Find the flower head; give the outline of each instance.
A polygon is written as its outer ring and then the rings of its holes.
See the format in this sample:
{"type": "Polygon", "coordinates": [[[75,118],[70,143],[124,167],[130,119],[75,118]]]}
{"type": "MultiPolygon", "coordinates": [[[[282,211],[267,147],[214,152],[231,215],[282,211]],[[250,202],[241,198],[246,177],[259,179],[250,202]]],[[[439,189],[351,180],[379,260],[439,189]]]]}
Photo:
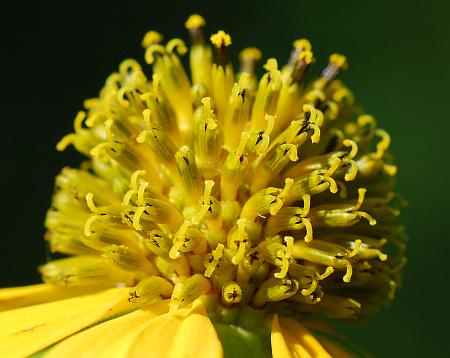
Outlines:
{"type": "Polygon", "coordinates": [[[74,123],[74,131],[57,144],[58,151],[72,145],[88,158],[78,169],[66,168],[57,176],[54,196],[46,220],[46,237],[52,250],[69,256],[48,262],[39,269],[46,284],[0,292],[0,299],[7,308],[38,303],[44,303],[4,313],[7,322],[14,322],[0,338],[9,344],[6,353],[31,354],[93,324],[108,320],[59,343],[48,355],[64,356],[77,347],[92,355],[114,351],[121,357],[147,351],[155,356],[197,356],[230,354],[229,337],[241,336],[240,329],[250,336],[250,349],[266,350],[266,337],[271,333],[273,357],[286,357],[291,354],[326,356],[340,351],[330,341],[331,334],[310,322],[320,315],[338,319],[356,319],[370,315],[393,296],[403,261],[403,233],[396,220],[401,202],[393,191],[396,169],[388,150],[390,139],[370,115],[359,113],[350,90],[336,76],[348,67],[345,56],[332,54],[326,67],[316,79],[305,83],[305,74],[314,62],[311,43],[304,39],[295,41],[287,64],[280,68],[274,57],[264,63],[265,74],[258,80],[256,70],[262,56],[258,48],[245,48],[240,55],[240,69],[235,73],[227,52],[233,41],[223,30],[211,35],[209,44],[204,34],[205,20],[194,14],[186,23],[190,38],[190,79],[179,57],[189,51],[182,39],[173,39],[162,45],[162,35],[150,30],[144,37],[145,59],[154,71],[150,79],[137,61],[127,59],[107,80],[98,98],[86,100],[74,123]],[[20,330],[19,340],[35,342],[25,346],[10,338],[20,330]],[[314,339],[307,326],[320,336],[314,339]],[[38,308],[38,317],[29,317],[38,308]]]}

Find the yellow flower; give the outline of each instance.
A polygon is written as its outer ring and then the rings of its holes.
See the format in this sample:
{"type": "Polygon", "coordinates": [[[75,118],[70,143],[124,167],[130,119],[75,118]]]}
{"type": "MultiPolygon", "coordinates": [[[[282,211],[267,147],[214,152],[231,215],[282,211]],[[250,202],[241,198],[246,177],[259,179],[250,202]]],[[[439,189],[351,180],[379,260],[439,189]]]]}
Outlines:
{"type": "Polygon", "coordinates": [[[151,80],[137,62],[128,58],[107,80],[98,98],[86,100],[74,123],[74,131],[56,145],[59,151],[71,144],[88,158],[79,169],[64,168],[57,178],[55,192],[46,220],[46,237],[52,251],[68,255],[39,267],[45,284],[0,290],[0,357],[24,357],[43,351],[48,357],[223,357],[249,356],[298,357],[344,357],[362,355],[327,328],[320,318],[356,319],[370,315],[393,296],[404,260],[404,233],[396,220],[402,200],[393,192],[396,170],[388,150],[390,136],[376,125],[375,119],[354,106],[352,92],[335,77],[348,66],[345,57],[334,53],[319,77],[305,84],[304,76],[314,60],[310,43],[304,39],[295,41],[288,63],[279,70],[277,61],[270,57],[264,66],[265,73],[258,82],[256,70],[262,54],[257,48],[245,48],[240,55],[240,70],[235,74],[227,53],[233,39],[222,30],[211,36],[209,45],[204,37],[205,20],[194,14],[186,23],[192,43],[189,55],[191,80],[186,73],[179,56],[189,51],[181,39],[173,39],[163,46],[161,35],[151,30],[143,39],[146,62],[154,67],[151,80]]]}

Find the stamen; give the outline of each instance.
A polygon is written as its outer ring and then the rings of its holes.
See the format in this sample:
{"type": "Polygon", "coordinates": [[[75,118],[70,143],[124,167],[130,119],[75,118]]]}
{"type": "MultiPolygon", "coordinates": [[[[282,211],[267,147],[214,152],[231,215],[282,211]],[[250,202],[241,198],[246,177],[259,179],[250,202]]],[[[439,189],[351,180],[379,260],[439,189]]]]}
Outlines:
{"type": "Polygon", "coordinates": [[[333,80],[334,80],[341,70],[343,70],[347,69],[348,65],[345,56],[338,54],[332,54],[329,59],[329,63],[322,73],[322,77],[329,83],[333,80]]]}
{"type": "Polygon", "coordinates": [[[232,43],[230,35],[221,30],[214,34],[210,36],[210,42],[214,45],[215,51],[215,63],[220,66],[225,67],[229,62],[227,49],[232,43]]]}
{"type": "Polygon", "coordinates": [[[154,275],[158,273],[155,266],[149,261],[145,259],[145,257],[137,253],[132,252],[126,246],[122,245],[111,245],[104,248],[101,256],[106,259],[106,260],[115,264],[122,269],[130,271],[139,271],[144,273],[148,275],[154,275]]]}
{"type": "Polygon", "coordinates": [[[160,230],[152,230],[150,233],[149,238],[145,240],[146,245],[154,254],[162,257],[165,259],[169,259],[169,252],[172,246],[172,241],[165,233],[160,230]]]}
{"type": "Polygon", "coordinates": [[[247,150],[250,152],[255,153],[259,156],[264,156],[268,148],[270,141],[270,135],[274,126],[275,121],[275,117],[270,115],[266,114],[265,119],[267,122],[265,130],[258,129],[251,132],[249,139],[247,143],[247,150]]]}
{"type": "Polygon", "coordinates": [[[162,87],[167,95],[167,99],[176,114],[176,120],[182,137],[188,144],[192,139],[192,117],[193,111],[190,96],[190,84],[185,71],[179,58],[173,51],[176,48],[179,54],[185,52],[186,48],[180,39],[175,39],[168,42],[167,49],[160,45],[152,45],[146,49],[145,58],[148,63],[153,65],[153,72],[158,75],[162,87]]]}
{"type": "Polygon", "coordinates": [[[42,275],[44,282],[70,287],[77,286],[94,286],[98,288],[103,288],[110,287],[121,282],[129,284],[133,281],[133,275],[120,269],[112,264],[107,262],[103,258],[96,256],[81,255],[52,261],[38,268],[42,275]]]}
{"type": "Polygon", "coordinates": [[[173,285],[168,281],[160,277],[156,276],[152,276],[144,279],[136,286],[131,289],[129,295],[128,301],[141,304],[145,304],[159,298],[169,298],[173,291],[173,285]]]}
{"type": "Polygon", "coordinates": [[[186,199],[187,199],[189,204],[194,205],[197,203],[199,198],[201,194],[201,183],[193,151],[187,146],[183,146],[175,155],[175,160],[184,189],[186,199]]]}
{"type": "Polygon", "coordinates": [[[282,144],[270,150],[259,162],[255,162],[256,168],[253,173],[255,177],[251,185],[251,192],[253,193],[265,187],[273,177],[279,174],[282,170],[290,161],[294,162],[298,160],[297,151],[297,147],[293,144],[282,144]]]}
{"type": "Polygon", "coordinates": [[[162,163],[166,165],[169,169],[173,170],[175,168],[174,157],[177,150],[176,147],[164,129],[151,124],[150,119],[151,113],[150,109],[145,109],[143,112],[144,122],[146,125],[146,129],[140,133],[136,139],[137,143],[145,143],[149,146],[151,150],[162,163]]]}
{"type": "Polygon", "coordinates": [[[211,97],[206,97],[202,99],[203,107],[198,109],[196,112],[196,120],[194,148],[197,158],[199,167],[207,169],[218,166],[217,161],[219,158],[221,152],[222,142],[222,132],[216,117],[211,108],[211,97]]]}
{"type": "Polygon", "coordinates": [[[219,31],[210,38],[214,48],[214,63],[212,67],[211,77],[212,79],[212,94],[217,108],[217,112],[220,122],[223,122],[226,112],[230,95],[235,81],[234,78],[234,74],[232,65],[228,57],[228,48],[231,44],[231,37],[223,31],[219,31]]]}
{"type": "Polygon", "coordinates": [[[205,43],[204,42],[203,30],[206,24],[205,20],[202,16],[197,14],[192,14],[194,15],[189,16],[188,20],[185,22],[185,26],[189,31],[191,41],[193,45],[197,45],[205,43]]]}
{"type": "Polygon", "coordinates": [[[239,266],[238,265],[237,280],[239,282],[248,282],[252,276],[257,272],[263,262],[262,263],[263,259],[260,252],[260,248],[255,248],[250,250],[246,253],[239,266]]]}
{"type": "Polygon", "coordinates": [[[268,60],[264,67],[268,72],[261,78],[253,107],[251,118],[251,130],[257,130],[263,127],[265,118],[267,120],[266,115],[275,115],[279,96],[282,85],[282,80],[280,71],[278,69],[276,60],[272,58],[268,60]]]}
{"type": "Polygon", "coordinates": [[[292,187],[294,182],[291,178],[287,178],[285,182],[285,186],[283,190],[278,188],[270,187],[261,190],[256,193],[247,200],[242,208],[241,217],[246,219],[250,222],[252,222],[259,216],[263,216],[268,213],[275,215],[283,205],[286,197],[288,196],[289,192],[292,187]]]}
{"type": "Polygon", "coordinates": [[[216,248],[217,249],[213,250],[209,257],[208,256],[205,260],[205,265],[206,271],[205,269],[204,275],[205,277],[210,278],[217,266],[223,254],[224,246],[223,244],[219,243],[216,248]]]}
{"type": "Polygon", "coordinates": [[[173,245],[169,252],[169,257],[172,259],[178,259],[181,255],[181,253],[191,252],[192,251],[203,254],[206,250],[206,240],[203,233],[199,230],[193,227],[192,223],[188,221],[185,221],[176,233],[173,241],[173,245]]]}
{"type": "Polygon", "coordinates": [[[242,73],[246,73],[250,75],[254,75],[255,73],[256,64],[261,60],[262,54],[260,50],[254,47],[248,47],[241,51],[239,55],[240,63],[240,72],[242,73]]]}
{"type": "Polygon", "coordinates": [[[311,43],[306,39],[298,39],[293,42],[293,49],[290,55],[288,62],[288,66],[294,66],[297,62],[299,59],[299,55],[305,51],[311,51],[312,49],[311,43]]]}
{"type": "Polygon", "coordinates": [[[333,267],[335,269],[347,269],[343,279],[344,282],[350,282],[352,274],[352,266],[350,262],[347,258],[352,255],[353,251],[350,252],[343,247],[323,240],[315,240],[309,243],[305,243],[301,241],[295,241],[293,248],[293,257],[296,259],[302,259],[317,264],[329,266],[333,267]]]}
{"type": "Polygon", "coordinates": [[[210,282],[207,278],[202,275],[198,274],[194,274],[194,275],[186,279],[182,282],[178,282],[175,286],[171,297],[169,313],[174,313],[181,307],[185,306],[191,303],[201,295],[206,293],[211,290],[212,286],[210,282]]]}
{"type": "Polygon", "coordinates": [[[193,223],[197,225],[201,223],[203,219],[207,219],[208,228],[209,226],[210,230],[214,220],[220,219],[221,210],[220,203],[215,197],[210,194],[215,183],[215,182],[211,180],[205,180],[205,186],[203,196],[199,199],[200,209],[193,216],[191,220],[193,223]]]}
{"type": "Polygon", "coordinates": [[[250,239],[249,241],[249,236],[245,229],[245,219],[237,219],[237,224],[235,228],[232,228],[229,232],[227,239],[228,247],[232,249],[236,250],[234,255],[231,260],[234,265],[238,265],[242,260],[245,254],[246,249],[251,246],[250,239]]]}
{"type": "Polygon", "coordinates": [[[221,184],[221,196],[222,200],[229,201],[235,200],[244,170],[246,168],[248,161],[247,156],[245,156],[245,150],[249,138],[248,134],[244,132],[241,135],[240,141],[237,147],[229,153],[222,168],[220,186],[221,184]]]}
{"type": "Polygon", "coordinates": [[[241,302],[242,298],[242,291],[240,286],[235,282],[229,282],[229,283],[222,287],[222,292],[221,297],[223,302],[227,305],[237,304],[237,303],[241,302]]]}
{"type": "Polygon", "coordinates": [[[305,72],[314,61],[314,57],[312,52],[309,50],[305,50],[301,52],[295,65],[291,76],[293,81],[296,83],[301,83],[303,79],[305,72]]]}
{"type": "Polygon", "coordinates": [[[303,104],[303,112],[305,113],[305,117],[307,118],[310,123],[313,123],[320,127],[323,123],[323,114],[320,110],[309,104],[305,104],[304,106],[303,104]]]}
{"type": "Polygon", "coordinates": [[[295,180],[289,195],[286,199],[286,203],[289,204],[298,200],[302,198],[304,194],[312,195],[317,194],[329,189],[330,183],[324,179],[325,177],[316,172],[311,173],[306,175],[298,178],[295,180]]]}
{"type": "Polygon", "coordinates": [[[250,118],[250,113],[252,101],[250,94],[250,79],[248,73],[244,73],[239,77],[239,82],[234,84],[229,100],[224,122],[224,147],[230,152],[237,144],[238,146],[239,136],[235,134],[242,132],[250,118]]]}
{"type": "MultiPolygon", "coordinates": [[[[293,48],[289,57],[288,63],[284,66],[282,70],[283,82],[288,88],[291,83],[296,83],[300,84],[301,80],[302,74],[306,68],[306,64],[308,57],[312,57],[311,49],[311,45],[309,41],[305,39],[299,39],[293,42],[293,48]]],[[[308,64],[311,63],[312,58],[310,58],[308,64]]]]}
{"type": "Polygon", "coordinates": [[[260,287],[254,296],[252,302],[253,306],[257,308],[261,308],[268,302],[278,301],[286,299],[296,294],[299,288],[299,284],[297,280],[286,278],[280,279],[274,278],[270,278],[263,283],[262,283],[260,287]]]}
{"type": "Polygon", "coordinates": [[[204,34],[205,20],[198,14],[190,16],[185,25],[189,32],[191,43],[190,60],[190,64],[192,79],[192,83],[195,85],[201,85],[208,91],[202,97],[212,93],[211,73],[212,67],[212,55],[211,48],[205,44],[204,34]]]}

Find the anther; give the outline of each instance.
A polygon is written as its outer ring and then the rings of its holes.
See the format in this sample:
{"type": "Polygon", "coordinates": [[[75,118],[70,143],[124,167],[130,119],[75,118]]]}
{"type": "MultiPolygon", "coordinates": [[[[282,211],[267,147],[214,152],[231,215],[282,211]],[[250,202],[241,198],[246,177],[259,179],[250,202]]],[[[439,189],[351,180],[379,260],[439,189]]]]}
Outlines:
{"type": "Polygon", "coordinates": [[[252,304],[257,308],[261,308],[268,302],[275,301],[279,301],[291,297],[296,294],[299,288],[299,281],[285,277],[284,279],[270,278],[262,283],[260,287],[256,293],[253,298],[252,304]]]}
{"type": "Polygon", "coordinates": [[[129,297],[128,301],[136,303],[143,304],[147,303],[159,298],[164,298],[166,299],[170,297],[173,291],[173,286],[170,282],[165,279],[161,277],[156,276],[152,276],[144,279],[137,285],[130,290],[129,297]]]}
{"type": "Polygon", "coordinates": [[[228,283],[222,287],[222,291],[221,298],[223,302],[227,305],[237,304],[237,303],[241,302],[242,298],[242,290],[240,286],[235,282],[230,282],[228,283]]]}
{"type": "Polygon", "coordinates": [[[262,55],[260,50],[254,47],[248,47],[250,48],[246,48],[240,52],[239,56],[240,62],[240,72],[245,73],[252,75],[255,73],[256,64],[261,60],[262,55]]]}
{"type": "Polygon", "coordinates": [[[260,80],[255,100],[251,117],[251,128],[256,131],[262,127],[267,114],[271,115],[275,115],[276,113],[280,91],[282,87],[282,78],[281,73],[278,69],[277,61],[271,57],[264,66],[267,71],[260,80]]]}
{"type": "Polygon", "coordinates": [[[232,43],[231,36],[223,31],[221,30],[211,36],[210,39],[214,47],[214,61],[218,66],[225,67],[229,63],[228,52],[228,48],[232,43]]]}
{"type": "Polygon", "coordinates": [[[193,302],[197,298],[211,290],[212,287],[210,282],[207,278],[202,275],[198,274],[194,274],[194,275],[181,282],[178,282],[175,286],[171,297],[169,313],[175,313],[179,307],[185,306],[193,302]]]}
{"type": "Polygon", "coordinates": [[[185,23],[185,27],[189,30],[190,39],[193,45],[203,44],[204,42],[204,33],[203,35],[204,28],[206,24],[205,19],[201,16],[197,14],[192,14],[185,23]]]}
{"type": "Polygon", "coordinates": [[[347,69],[348,65],[345,56],[338,54],[332,54],[329,59],[329,62],[327,66],[322,72],[322,76],[328,83],[335,79],[341,70],[343,70],[347,69]]]}
{"type": "Polygon", "coordinates": [[[298,39],[293,42],[293,49],[290,55],[287,66],[295,66],[299,59],[299,56],[302,52],[307,51],[311,51],[312,47],[310,42],[306,39],[298,39]]]}
{"type": "Polygon", "coordinates": [[[204,275],[205,277],[210,278],[217,266],[223,254],[224,246],[223,244],[219,243],[216,248],[212,252],[206,260],[205,258],[205,265],[206,271],[205,269],[204,275]]]}

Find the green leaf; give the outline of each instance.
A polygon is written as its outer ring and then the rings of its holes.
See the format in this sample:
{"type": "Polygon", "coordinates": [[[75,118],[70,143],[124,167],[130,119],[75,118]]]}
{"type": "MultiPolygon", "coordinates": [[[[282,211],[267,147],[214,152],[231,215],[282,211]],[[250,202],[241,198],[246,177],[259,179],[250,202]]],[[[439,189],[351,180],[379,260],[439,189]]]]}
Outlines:
{"type": "Polygon", "coordinates": [[[215,323],[214,325],[224,350],[224,358],[268,358],[272,357],[271,353],[270,340],[270,336],[264,337],[237,326],[220,323],[215,323]]]}

